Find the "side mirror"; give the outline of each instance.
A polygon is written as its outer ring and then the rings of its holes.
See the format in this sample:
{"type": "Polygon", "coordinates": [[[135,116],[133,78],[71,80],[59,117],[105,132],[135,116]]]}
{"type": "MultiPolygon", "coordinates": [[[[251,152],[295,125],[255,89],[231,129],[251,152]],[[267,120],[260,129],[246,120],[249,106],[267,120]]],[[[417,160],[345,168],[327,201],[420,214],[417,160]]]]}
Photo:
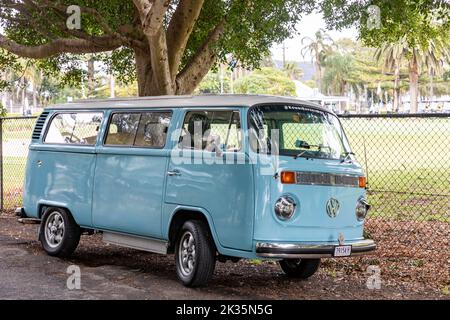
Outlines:
{"type": "Polygon", "coordinates": [[[300,140],[296,140],[295,145],[295,147],[299,148],[310,149],[310,145],[305,141],[300,140]]]}

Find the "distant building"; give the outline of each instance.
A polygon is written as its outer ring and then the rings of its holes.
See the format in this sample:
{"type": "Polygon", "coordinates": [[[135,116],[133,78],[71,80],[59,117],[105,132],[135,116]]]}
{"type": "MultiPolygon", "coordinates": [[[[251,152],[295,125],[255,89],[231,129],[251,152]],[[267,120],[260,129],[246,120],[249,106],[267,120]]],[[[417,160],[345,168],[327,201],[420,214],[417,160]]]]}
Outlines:
{"type": "Polygon", "coordinates": [[[346,109],[344,108],[349,105],[350,99],[346,96],[327,96],[320,93],[317,88],[312,88],[306,85],[300,81],[294,80],[294,83],[296,87],[296,94],[300,99],[315,102],[339,114],[344,113],[346,109]]]}

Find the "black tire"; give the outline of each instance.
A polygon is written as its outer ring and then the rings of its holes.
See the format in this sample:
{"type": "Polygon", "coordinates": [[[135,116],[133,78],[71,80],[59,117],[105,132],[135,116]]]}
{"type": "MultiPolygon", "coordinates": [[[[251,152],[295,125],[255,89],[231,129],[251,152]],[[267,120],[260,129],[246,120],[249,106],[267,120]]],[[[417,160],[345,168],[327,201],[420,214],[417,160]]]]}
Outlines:
{"type": "Polygon", "coordinates": [[[65,209],[53,207],[49,207],[43,214],[39,231],[39,239],[45,251],[51,256],[66,257],[70,256],[74,252],[78,245],[80,239],[81,231],[80,227],[76,223],[72,216],[65,209]],[[59,224],[63,222],[63,225],[59,224]]]}
{"type": "Polygon", "coordinates": [[[318,270],[320,263],[320,259],[286,259],[279,261],[279,263],[281,268],[285,273],[288,277],[303,279],[306,279],[310,277],[318,270]]]}
{"type": "Polygon", "coordinates": [[[216,257],[216,249],[208,227],[204,222],[195,220],[185,222],[179,233],[176,245],[175,255],[177,276],[182,283],[188,287],[195,287],[204,286],[211,278],[215,269],[216,257]]]}

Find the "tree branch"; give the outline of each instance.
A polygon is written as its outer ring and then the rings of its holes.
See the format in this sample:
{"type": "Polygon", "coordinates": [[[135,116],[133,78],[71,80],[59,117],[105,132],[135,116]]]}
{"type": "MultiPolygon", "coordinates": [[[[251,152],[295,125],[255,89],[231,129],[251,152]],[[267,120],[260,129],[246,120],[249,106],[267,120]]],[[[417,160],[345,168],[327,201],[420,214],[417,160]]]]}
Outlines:
{"type": "Polygon", "coordinates": [[[225,25],[225,20],[222,20],[211,32],[195,55],[190,60],[176,78],[176,94],[190,94],[197,86],[213,65],[217,58],[212,46],[220,37],[223,34],[225,25]]]}
{"type": "Polygon", "coordinates": [[[204,1],[205,0],[180,0],[176,10],[173,15],[167,31],[167,40],[169,63],[171,71],[171,75],[172,79],[175,79],[187,43],[191,33],[201,11],[204,1]]]}
{"type": "Polygon", "coordinates": [[[163,19],[166,13],[170,3],[170,0],[155,0],[151,1],[147,0],[133,0],[134,4],[138,11],[142,26],[144,34],[148,36],[155,36],[162,27],[163,19]]]}
{"type": "MultiPolygon", "coordinates": [[[[102,16],[96,9],[88,7],[80,6],[79,6],[82,13],[85,13],[91,15],[98,23],[104,32],[108,34],[115,34],[117,35],[115,31],[113,30],[102,16]]],[[[53,1],[44,0],[40,0],[39,3],[40,3],[40,7],[45,7],[52,8],[59,11],[61,14],[66,15],[66,13],[68,6],[59,4],[53,1]]]]}
{"type": "Polygon", "coordinates": [[[78,54],[95,53],[113,50],[123,45],[122,41],[116,37],[112,36],[91,37],[91,41],[83,39],[57,39],[42,45],[33,46],[23,45],[9,39],[3,35],[0,34],[0,47],[14,54],[27,58],[41,59],[46,58],[63,53],[71,53],[78,54]]]}

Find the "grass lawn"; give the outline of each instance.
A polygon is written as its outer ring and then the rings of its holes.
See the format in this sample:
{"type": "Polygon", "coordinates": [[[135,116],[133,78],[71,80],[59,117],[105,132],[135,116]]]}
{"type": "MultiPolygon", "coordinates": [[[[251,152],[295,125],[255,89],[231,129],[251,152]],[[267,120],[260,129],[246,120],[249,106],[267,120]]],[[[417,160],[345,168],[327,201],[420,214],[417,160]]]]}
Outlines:
{"type": "Polygon", "coordinates": [[[3,173],[4,181],[3,179],[4,199],[4,208],[14,209],[16,207],[22,205],[22,194],[26,162],[26,158],[22,157],[4,157],[3,168],[3,173]]]}

